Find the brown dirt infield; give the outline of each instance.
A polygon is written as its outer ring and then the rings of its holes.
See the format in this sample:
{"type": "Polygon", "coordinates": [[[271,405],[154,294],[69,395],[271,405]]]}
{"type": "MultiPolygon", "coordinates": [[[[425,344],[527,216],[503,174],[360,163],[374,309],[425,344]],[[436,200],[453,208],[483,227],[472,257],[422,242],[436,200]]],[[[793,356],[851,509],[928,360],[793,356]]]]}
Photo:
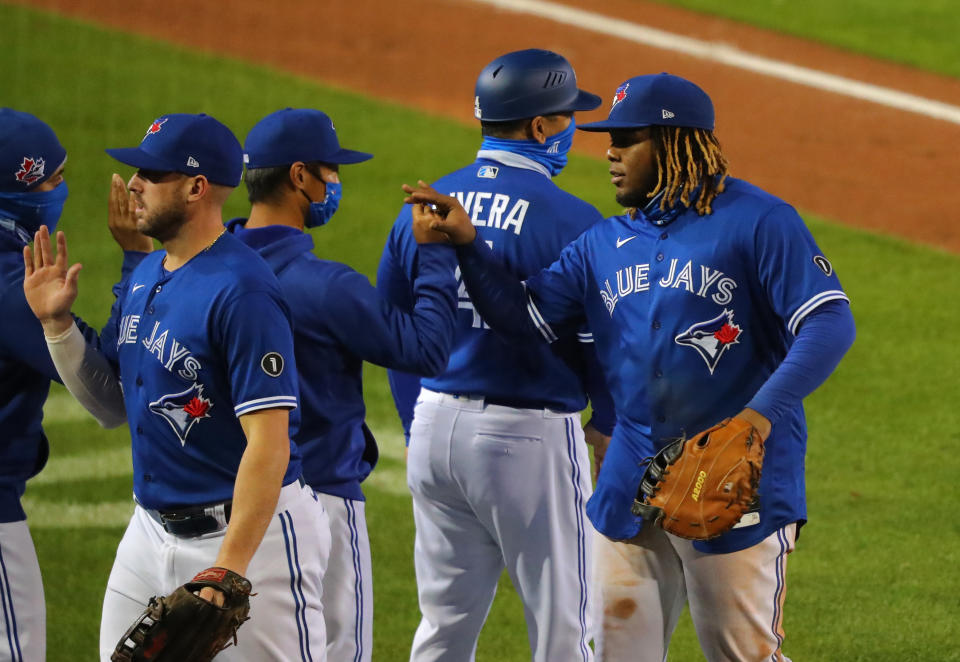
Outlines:
{"type": "MultiPolygon", "coordinates": [[[[718,134],[737,174],[805,209],[852,225],[906,237],[960,253],[960,209],[949,202],[956,187],[947,178],[957,160],[960,126],[739,70],[463,0],[366,0],[271,3],[248,0],[197,3],[180,0],[133,4],[111,0],[31,0],[28,4],[207,51],[265,64],[363,93],[472,122],[472,88],[476,75],[485,63],[503,52],[535,46],[560,51],[574,63],[581,86],[608,99],[621,80],[640,73],[669,71],[695,80],[711,94],[718,109],[718,134]]],[[[939,76],[739,24],[637,0],[566,0],[567,4],[684,35],[731,44],[741,50],[960,105],[960,80],[939,76]]],[[[597,156],[604,154],[605,136],[577,135],[577,150],[597,156]]],[[[581,122],[605,116],[606,108],[581,116],[581,122]]]]}

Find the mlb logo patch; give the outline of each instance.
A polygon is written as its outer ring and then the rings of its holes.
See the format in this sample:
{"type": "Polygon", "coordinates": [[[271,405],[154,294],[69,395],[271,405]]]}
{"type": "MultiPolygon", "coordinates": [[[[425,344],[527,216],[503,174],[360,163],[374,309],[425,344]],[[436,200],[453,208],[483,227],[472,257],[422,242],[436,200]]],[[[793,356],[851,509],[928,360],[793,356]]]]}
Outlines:
{"type": "Polygon", "coordinates": [[[16,180],[28,186],[29,186],[43,177],[45,173],[45,160],[42,158],[37,158],[23,157],[20,168],[15,174],[16,180]]]}
{"type": "Polygon", "coordinates": [[[475,96],[474,115],[476,119],[482,119],[482,112],[479,100],[479,96],[475,96]]]}
{"type": "Polygon", "coordinates": [[[494,166],[485,166],[480,167],[476,175],[480,178],[486,178],[493,179],[497,177],[498,173],[498,167],[494,166]]]}
{"type": "Polygon", "coordinates": [[[616,106],[619,103],[625,99],[627,95],[627,91],[629,87],[629,83],[625,83],[616,89],[611,108],[616,106]]]}

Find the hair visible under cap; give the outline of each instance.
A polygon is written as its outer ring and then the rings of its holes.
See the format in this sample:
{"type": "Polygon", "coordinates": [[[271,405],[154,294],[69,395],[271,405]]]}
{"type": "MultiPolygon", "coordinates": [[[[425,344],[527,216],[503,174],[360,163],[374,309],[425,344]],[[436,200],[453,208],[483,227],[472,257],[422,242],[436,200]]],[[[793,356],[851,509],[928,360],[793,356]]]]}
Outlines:
{"type": "MultiPolygon", "coordinates": [[[[258,203],[275,203],[280,201],[287,190],[292,187],[289,179],[290,165],[281,165],[281,166],[247,169],[243,176],[248,192],[248,199],[251,204],[258,203]]],[[[306,170],[317,179],[322,179],[321,162],[312,162],[304,164],[306,170]]]]}
{"type": "Polygon", "coordinates": [[[728,163],[713,132],[704,129],[655,125],[651,127],[651,138],[656,146],[656,158],[658,173],[658,184],[648,196],[652,198],[663,192],[660,208],[664,210],[674,207],[678,201],[687,207],[693,205],[700,216],[712,213],[712,202],[725,188],[724,181],[728,174],[728,163]],[[691,196],[700,187],[696,202],[691,202],[691,196]]]}

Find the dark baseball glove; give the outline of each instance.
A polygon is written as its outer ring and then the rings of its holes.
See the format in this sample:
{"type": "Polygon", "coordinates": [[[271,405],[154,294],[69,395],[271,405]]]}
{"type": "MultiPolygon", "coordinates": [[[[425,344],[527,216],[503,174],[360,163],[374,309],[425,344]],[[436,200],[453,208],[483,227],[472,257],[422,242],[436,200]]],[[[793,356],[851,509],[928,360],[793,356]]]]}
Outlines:
{"type": "Polygon", "coordinates": [[[251,584],[247,579],[227,569],[214,567],[203,571],[168,596],[151,598],[147,608],[122,637],[111,657],[112,662],[209,662],[218,652],[237,642],[237,629],[248,619],[251,584]],[[213,587],[224,594],[224,606],[218,606],[196,595],[205,587],[213,587]]]}
{"type": "Polygon", "coordinates": [[[750,507],[757,495],[764,452],[762,436],[750,423],[741,418],[729,418],[691,438],[674,440],[649,460],[632,509],[633,513],[659,526],[668,532],[687,539],[704,540],[716,537],[730,530],[750,507]]]}

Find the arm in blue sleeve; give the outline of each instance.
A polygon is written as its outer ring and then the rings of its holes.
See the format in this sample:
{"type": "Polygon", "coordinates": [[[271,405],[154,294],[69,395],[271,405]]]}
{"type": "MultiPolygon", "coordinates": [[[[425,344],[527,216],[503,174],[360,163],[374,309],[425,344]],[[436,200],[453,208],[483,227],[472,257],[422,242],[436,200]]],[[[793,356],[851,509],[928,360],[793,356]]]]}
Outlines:
{"type": "Polygon", "coordinates": [[[452,343],[457,309],[456,256],[449,246],[442,244],[426,244],[419,247],[419,269],[413,284],[415,302],[412,312],[407,312],[387,302],[362,274],[346,269],[327,290],[332,295],[319,307],[330,312],[324,319],[338,341],[360,358],[384,367],[430,376],[438,374],[446,368],[452,343]]]}
{"type": "Polygon", "coordinates": [[[585,389],[591,402],[592,414],[590,422],[598,431],[607,436],[611,436],[616,422],[616,413],[612,397],[606,383],[593,342],[581,343],[584,359],[585,370],[584,379],[585,389]]]}
{"type": "Polygon", "coordinates": [[[787,411],[799,405],[804,397],[810,394],[828,378],[852,344],[855,336],[855,325],[847,301],[834,300],[823,304],[809,314],[802,322],[794,342],[783,361],[746,406],[758,412],[774,423],[787,411]]]}
{"type": "Polygon", "coordinates": [[[457,254],[460,264],[463,281],[474,305],[482,318],[492,329],[505,338],[523,342],[543,337],[533,322],[528,311],[528,296],[523,282],[511,273],[493,257],[489,248],[480,238],[479,233],[473,243],[457,246],[457,254]]]}

